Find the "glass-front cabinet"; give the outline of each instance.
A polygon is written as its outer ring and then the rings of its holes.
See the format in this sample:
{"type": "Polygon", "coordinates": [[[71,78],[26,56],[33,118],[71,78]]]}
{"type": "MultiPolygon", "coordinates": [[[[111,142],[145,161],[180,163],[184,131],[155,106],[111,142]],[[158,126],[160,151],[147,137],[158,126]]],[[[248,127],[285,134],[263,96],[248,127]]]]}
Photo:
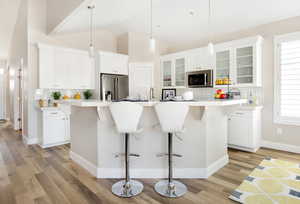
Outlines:
{"type": "Polygon", "coordinates": [[[220,87],[229,85],[236,87],[258,87],[262,86],[262,36],[256,36],[254,37],[248,38],[216,45],[215,60],[215,87],[220,87]]]}
{"type": "Polygon", "coordinates": [[[171,87],[172,85],[172,60],[167,60],[162,62],[162,75],[163,87],[171,87]]]}
{"type": "Polygon", "coordinates": [[[162,84],[163,88],[185,88],[186,74],[186,57],[184,56],[168,55],[170,56],[162,57],[161,61],[162,73],[162,84]]]}
{"type": "Polygon", "coordinates": [[[236,54],[236,80],[237,84],[243,85],[244,84],[253,84],[254,80],[254,73],[253,66],[254,68],[253,59],[253,46],[250,46],[246,47],[236,48],[235,52],[236,54]]]}
{"type": "Polygon", "coordinates": [[[176,58],[175,61],[175,86],[179,87],[184,86],[185,86],[185,77],[186,73],[185,75],[186,63],[186,59],[183,57],[179,58],[176,58]]]}
{"type": "Polygon", "coordinates": [[[216,54],[215,72],[215,85],[229,85],[227,84],[231,82],[230,78],[231,56],[231,51],[229,50],[223,50],[221,51],[216,51],[215,56],[216,54]]]}

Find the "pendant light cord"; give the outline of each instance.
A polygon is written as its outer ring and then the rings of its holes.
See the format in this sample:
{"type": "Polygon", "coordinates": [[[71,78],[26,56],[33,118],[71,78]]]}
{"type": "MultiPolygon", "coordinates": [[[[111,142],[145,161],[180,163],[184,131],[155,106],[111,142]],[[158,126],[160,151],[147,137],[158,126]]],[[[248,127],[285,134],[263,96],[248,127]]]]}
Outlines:
{"type": "Polygon", "coordinates": [[[93,6],[88,6],[88,9],[90,9],[90,47],[93,46],[93,9],[96,7],[92,5],[93,6]]]}
{"type": "Polygon", "coordinates": [[[209,41],[211,41],[211,32],[212,34],[211,29],[211,0],[209,0],[208,4],[210,5],[208,5],[209,9],[208,21],[209,31],[209,41]]]}
{"type": "Polygon", "coordinates": [[[152,0],[150,0],[150,34],[151,40],[153,37],[153,4],[152,0]]]}

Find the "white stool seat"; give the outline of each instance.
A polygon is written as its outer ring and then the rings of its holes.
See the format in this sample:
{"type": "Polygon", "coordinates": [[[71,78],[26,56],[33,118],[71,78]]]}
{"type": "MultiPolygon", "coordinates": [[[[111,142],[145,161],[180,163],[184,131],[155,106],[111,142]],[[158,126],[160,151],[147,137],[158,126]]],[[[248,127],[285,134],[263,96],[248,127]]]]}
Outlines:
{"type": "Polygon", "coordinates": [[[143,188],[143,184],[141,182],[130,179],[129,156],[140,156],[136,154],[130,154],[130,146],[129,137],[131,133],[135,133],[143,131],[142,129],[138,129],[138,124],[140,120],[143,111],[143,107],[138,104],[130,102],[117,102],[119,103],[114,103],[109,106],[112,116],[117,128],[118,132],[125,135],[125,180],[120,181],[112,185],[112,192],[116,195],[120,197],[126,197],[124,198],[135,196],[142,192],[143,188]]]}
{"type": "Polygon", "coordinates": [[[185,119],[189,110],[189,108],[188,104],[186,104],[175,102],[164,102],[156,105],[155,108],[161,127],[163,132],[168,133],[180,133],[184,131],[184,125],[185,119]]]}
{"type": "Polygon", "coordinates": [[[142,131],[138,129],[138,124],[140,120],[143,111],[143,107],[141,105],[131,102],[117,102],[119,103],[114,103],[109,106],[111,113],[119,133],[137,133],[142,131]]]}
{"type": "Polygon", "coordinates": [[[187,187],[182,183],[173,179],[173,156],[175,156],[178,154],[173,154],[173,134],[179,133],[184,131],[184,122],[189,110],[189,105],[175,102],[165,102],[155,105],[155,109],[163,132],[168,133],[168,165],[169,173],[168,180],[162,180],[156,183],[154,188],[156,192],[163,196],[171,198],[176,198],[184,195],[187,191],[187,187]]]}

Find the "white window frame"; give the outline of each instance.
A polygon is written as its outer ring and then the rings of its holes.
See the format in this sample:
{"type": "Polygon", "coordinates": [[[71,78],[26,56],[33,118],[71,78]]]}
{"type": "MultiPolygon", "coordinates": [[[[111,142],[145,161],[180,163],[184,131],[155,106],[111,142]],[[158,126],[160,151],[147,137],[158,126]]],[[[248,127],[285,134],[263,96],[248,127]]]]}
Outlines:
{"type": "Polygon", "coordinates": [[[300,32],[296,32],[294,33],[290,33],[282,35],[274,36],[274,87],[274,98],[273,117],[274,123],[279,124],[300,126],[300,116],[299,118],[293,117],[284,117],[279,115],[280,113],[280,79],[281,81],[280,76],[281,76],[280,71],[281,71],[280,66],[280,47],[279,47],[281,43],[286,42],[298,40],[300,40],[300,32]]]}

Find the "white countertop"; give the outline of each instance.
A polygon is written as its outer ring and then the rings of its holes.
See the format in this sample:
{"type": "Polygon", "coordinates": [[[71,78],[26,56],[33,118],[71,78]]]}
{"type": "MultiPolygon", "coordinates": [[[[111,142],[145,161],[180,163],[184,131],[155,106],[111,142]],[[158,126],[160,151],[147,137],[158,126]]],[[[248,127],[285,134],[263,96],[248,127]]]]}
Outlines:
{"type": "MultiPolygon", "coordinates": [[[[189,106],[223,106],[236,105],[240,104],[240,105],[248,103],[246,99],[241,99],[221,100],[217,100],[211,99],[213,100],[204,100],[186,101],[182,101],[170,102],[173,103],[178,103],[189,104],[189,106]]],[[[115,102],[111,102],[96,100],[75,100],[67,101],[67,100],[62,102],[62,103],[66,103],[72,105],[72,106],[85,107],[104,107],[108,106],[112,103],[114,103],[115,102]]],[[[153,106],[158,103],[165,103],[167,102],[155,101],[150,101],[146,102],[133,102],[144,106],[153,106]]]]}

